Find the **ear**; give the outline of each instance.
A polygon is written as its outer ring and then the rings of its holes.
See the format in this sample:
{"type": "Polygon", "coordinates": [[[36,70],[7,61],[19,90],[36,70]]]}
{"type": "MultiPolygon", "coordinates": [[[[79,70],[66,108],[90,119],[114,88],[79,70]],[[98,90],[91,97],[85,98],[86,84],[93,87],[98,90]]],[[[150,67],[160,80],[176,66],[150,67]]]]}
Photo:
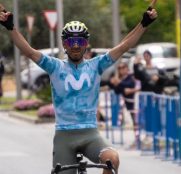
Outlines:
{"type": "Polygon", "coordinates": [[[62,44],[64,48],[65,49],[66,49],[66,45],[64,41],[62,39],[62,44]]]}
{"type": "Polygon", "coordinates": [[[90,47],[89,46],[89,40],[86,40],[86,48],[90,47]]]}

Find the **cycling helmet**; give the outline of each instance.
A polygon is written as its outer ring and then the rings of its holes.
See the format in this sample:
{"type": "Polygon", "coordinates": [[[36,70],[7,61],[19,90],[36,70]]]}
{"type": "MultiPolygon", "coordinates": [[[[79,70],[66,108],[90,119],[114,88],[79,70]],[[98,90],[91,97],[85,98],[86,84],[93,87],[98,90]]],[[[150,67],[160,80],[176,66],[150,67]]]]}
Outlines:
{"type": "Polygon", "coordinates": [[[62,34],[62,39],[64,40],[70,37],[85,37],[83,38],[88,39],[90,35],[88,31],[88,29],[85,25],[84,23],[77,21],[72,21],[68,23],[67,23],[63,29],[62,34]]]}

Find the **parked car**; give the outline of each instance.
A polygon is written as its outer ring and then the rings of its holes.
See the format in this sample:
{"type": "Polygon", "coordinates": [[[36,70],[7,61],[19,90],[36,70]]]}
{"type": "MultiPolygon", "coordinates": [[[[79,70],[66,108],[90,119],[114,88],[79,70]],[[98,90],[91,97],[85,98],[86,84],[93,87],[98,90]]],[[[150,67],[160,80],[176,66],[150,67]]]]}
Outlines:
{"type": "Polygon", "coordinates": [[[21,73],[21,81],[22,87],[26,89],[26,88],[30,88],[32,90],[37,90],[43,86],[43,85],[48,83],[49,81],[49,77],[45,71],[38,66],[33,62],[31,62],[29,68],[24,69],[21,73]]]}

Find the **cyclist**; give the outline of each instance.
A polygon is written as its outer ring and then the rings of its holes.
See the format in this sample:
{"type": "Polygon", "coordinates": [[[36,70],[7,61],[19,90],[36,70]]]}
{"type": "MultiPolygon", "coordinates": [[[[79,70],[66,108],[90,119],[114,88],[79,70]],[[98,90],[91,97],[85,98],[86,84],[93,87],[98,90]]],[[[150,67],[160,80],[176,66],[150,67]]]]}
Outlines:
{"type": "MultiPolygon", "coordinates": [[[[82,57],[88,44],[89,34],[87,27],[82,23],[78,21],[73,21],[66,24],[62,32],[62,42],[68,56],[68,60],[63,60],[48,56],[32,48],[20,33],[13,25],[13,14],[6,11],[1,4],[0,19],[0,23],[9,30],[11,37],[15,44],[24,54],[35,62],[49,74],[51,82],[53,101],[56,118],[56,128],[54,140],[53,157],[53,167],[56,163],[67,164],[71,164],[76,162],[76,153],[81,152],[82,153],[93,162],[100,162],[104,163],[109,158],[112,162],[117,172],[118,171],[119,161],[119,156],[116,150],[99,135],[97,128],[96,114],[100,82],[100,77],[104,70],[110,66],[123,55],[122,54],[135,45],[146,30],[148,25],[152,23],[157,17],[156,9],[150,8],[144,13],[141,21],[135,28],[120,44],[113,48],[106,54],[87,60],[82,57]]],[[[104,169],[103,173],[108,173],[110,172],[104,169]]],[[[68,172],[72,173],[75,171],[70,171],[68,172]]]]}

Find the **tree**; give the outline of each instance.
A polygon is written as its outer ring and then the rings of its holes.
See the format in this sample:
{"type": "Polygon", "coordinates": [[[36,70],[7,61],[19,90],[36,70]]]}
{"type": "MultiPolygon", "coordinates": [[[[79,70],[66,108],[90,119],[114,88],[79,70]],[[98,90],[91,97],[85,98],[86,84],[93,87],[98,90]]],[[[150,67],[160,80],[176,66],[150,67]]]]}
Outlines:
{"type": "MultiPolygon", "coordinates": [[[[161,42],[165,41],[170,42],[176,42],[175,39],[175,1],[171,0],[166,0],[168,1],[163,0],[159,0],[155,8],[157,9],[159,15],[157,20],[151,25],[149,29],[145,34],[141,41],[142,42],[161,42]]],[[[148,3],[143,3],[143,0],[121,0],[122,4],[121,7],[122,15],[124,15],[126,22],[127,26],[129,30],[130,31],[140,19],[142,16],[142,14],[148,6],[148,3]]]]}

